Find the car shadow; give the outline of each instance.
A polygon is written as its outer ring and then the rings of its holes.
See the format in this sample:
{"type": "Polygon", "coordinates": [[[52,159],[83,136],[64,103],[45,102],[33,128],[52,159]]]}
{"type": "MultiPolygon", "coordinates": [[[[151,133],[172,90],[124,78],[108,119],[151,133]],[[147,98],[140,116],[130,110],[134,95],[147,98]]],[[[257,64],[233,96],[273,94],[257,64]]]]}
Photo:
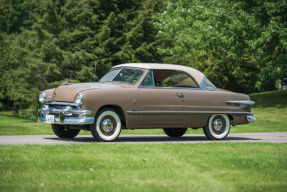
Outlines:
{"type": "MultiPolygon", "coordinates": [[[[218,142],[240,142],[257,141],[261,139],[255,138],[240,137],[230,136],[228,137],[223,140],[219,141],[214,141],[208,140],[205,136],[201,135],[191,135],[185,136],[178,138],[174,138],[163,135],[121,135],[116,141],[110,142],[102,142],[105,143],[197,143],[218,142]]],[[[55,137],[46,137],[45,139],[65,142],[66,141],[70,143],[97,143],[92,136],[78,136],[72,139],[68,139],[55,137]]]]}

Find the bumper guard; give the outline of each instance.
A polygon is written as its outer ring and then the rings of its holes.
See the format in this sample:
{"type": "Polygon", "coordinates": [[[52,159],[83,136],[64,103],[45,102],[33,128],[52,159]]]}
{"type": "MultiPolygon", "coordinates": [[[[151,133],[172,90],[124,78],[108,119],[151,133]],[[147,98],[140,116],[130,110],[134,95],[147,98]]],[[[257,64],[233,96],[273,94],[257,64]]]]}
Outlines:
{"type": "Polygon", "coordinates": [[[256,118],[253,116],[247,116],[248,123],[249,122],[256,122],[256,118]]]}
{"type": "Polygon", "coordinates": [[[72,107],[68,105],[64,108],[62,109],[58,109],[51,107],[48,106],[50,105],[44,105],[44,107],[38,110],[38,120],[39,122],[55,124],[80,124],[78,125],[87,124],[91,124],[94,122],[94,118],[92,114],[92,111],[88,110],[76,110],[72,109],[72,107]]]}

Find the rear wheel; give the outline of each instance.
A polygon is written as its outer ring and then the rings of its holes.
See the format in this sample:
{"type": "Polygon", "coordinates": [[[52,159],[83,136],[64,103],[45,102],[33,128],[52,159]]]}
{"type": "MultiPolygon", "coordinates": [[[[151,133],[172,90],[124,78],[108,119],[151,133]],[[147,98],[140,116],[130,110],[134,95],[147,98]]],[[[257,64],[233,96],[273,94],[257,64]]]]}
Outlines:
{"type": "Polygon", "coordinates": [[[60,138],[73,138],[79,134],[80,130],[81,129],[71,129],[68,127],[64,125],[54,124],[52,124],[52,129],[55,134],[56,135],[60,138]]]}
{"type": "Polygon", "coordinates": [[[168,135],[170,137],[180,137],[186,133],[187,129],[188,128],[165,128],[163,129],[167,136],[168,135]]]}
{"type": "Polygon", "coordinates": [[[208,139],[213,140],[221,140],[225,138],[229,134],[230,128],[230,121],[227,115],[223,114],[215,114],[217,115],[212,115],[209,119],[207,126],[204,129],[203,127],[204,133],[208,139]]]}
{"type": "Polygon", "coordinates": [[[91,127],[91,132],[94,138],[98,141],[113,141],[117,139],[120,134],[122,126],[121,120],[118,114],[115,110],[109,108],[105,108],[105,109],[100,110],[97,115],[94,122],[91,127]]]}

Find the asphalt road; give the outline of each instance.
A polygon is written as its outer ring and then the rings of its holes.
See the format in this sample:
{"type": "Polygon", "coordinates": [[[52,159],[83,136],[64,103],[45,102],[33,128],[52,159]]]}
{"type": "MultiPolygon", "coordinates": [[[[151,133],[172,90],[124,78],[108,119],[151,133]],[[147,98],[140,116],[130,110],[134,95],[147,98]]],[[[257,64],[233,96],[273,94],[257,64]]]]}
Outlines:
{"type": "MultiPolygon", "coordinates": [[[[171,138],[165,135],[121,135],[117,141],[113,142],[105,142],[105,144],[147,144],[184,143],[199,143],[222,142],[257,142],[280,143],[287,143],[287,132],[269,132],[267,133],[238,133],[230,134],[225,140],[221,141],[213,141],[207,140],[205,136],[200,134],[193,135],[187,134],[180,138],[171,138]]],[[[19,135],[17,136],[0,136],[0,145],[13,145],[36,144],[46,145],[57,144],[85,144],[96,143],[91,135],[80,135],[72,139],[61,139],[54,135],[19,135]]]]}

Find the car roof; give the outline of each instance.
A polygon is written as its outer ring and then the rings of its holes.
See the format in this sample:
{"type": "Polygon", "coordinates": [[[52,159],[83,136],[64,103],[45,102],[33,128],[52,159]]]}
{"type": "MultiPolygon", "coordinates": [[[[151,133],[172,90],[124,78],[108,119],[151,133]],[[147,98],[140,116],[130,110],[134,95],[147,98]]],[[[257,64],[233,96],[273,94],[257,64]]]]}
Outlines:
{"type": "Polygon", "coordinates": [[[181,65],[169,64],[150,63],[129,63],[125,64],[122,64],[114,66],[113,68],[123,67],[140,68],[144,69],[148,69],[171,70],[177,70],[184,71],[190,74],[198,83],[199,84],[201,84],[205,77],[205,75],[199,71],[193,68],[181,65]]]}

